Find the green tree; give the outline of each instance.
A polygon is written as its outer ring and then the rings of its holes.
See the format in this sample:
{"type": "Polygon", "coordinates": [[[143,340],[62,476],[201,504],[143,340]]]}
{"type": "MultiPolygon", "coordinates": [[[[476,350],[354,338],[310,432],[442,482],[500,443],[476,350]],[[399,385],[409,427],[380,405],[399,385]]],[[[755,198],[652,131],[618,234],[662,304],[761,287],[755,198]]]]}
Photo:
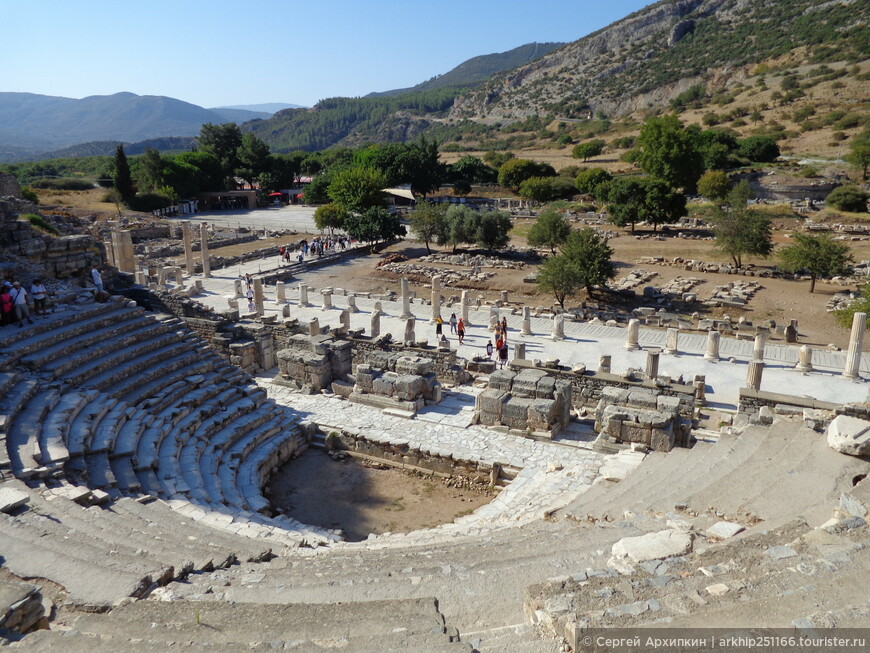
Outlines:
{"type": "Polygon", "coordinates": [[[571,227],[563,211],[553,208],[548,208],[538,214],[534,223],[530,229],[527,238],[528,244],[535,247],[548,247],[551,253],[555,253],[557,247],[566,241],[571,232],[571,227]]]}
{"type": "Polygon", "coordinates": [[[146,147],[144,153],[138,160],[138,166],[137,185],[140,190],[151,192],[164,185],[164,181],[162,177],[162,170],[163,164],[159,150],[150,147],[146,147]]]}
{"type": "Polygon", "coordinates": [[[694,193],[697,182],[704,170],[704,161],[699,145],[698,130],[684,128],[677,115],[669,114],[662,116],[648,118],[642,127],[637,140],[638,150],[637,162],[640,168],[649,174],[666,182],[676,189],[681,188],[688,193],[694,193]]]}
{"type": "Polygon", "coordinates": [[[632,233],[634,231],[635,223],[641,220],[644,209],[644,201],[645,189],[642,180],[636,177],[624,177],[615,179],[608,184],[606,200],[608,203],[607,208],[610,222],[618,226],[623,227],[630,225],[632,233]]]}
{"type": "Polygon", "coordinates": [[[483,161],[497,171],[507,162],[515,158],[514,153],[509,151],[501,152],[490,150],[485,153],[483,157],[483,161]]]}
{"type": "Polygon", "coordinates": [[[660,180],[648,178],[642,180],[643,194],[639,216],[641,220],[653,225],[654,232],[660,224],[674,223],[687,214],[685,194],[672,190],[668,184],[660,180]]]}
{"type": "Polygon", "coordinates": [[[335,229],[343,229],[347,218],[347,212],[337,205],[332,203],[319,206],[314,213],[314,221],[317,228],[322,231],[327,228],[332,235],[335,229]]]}
{"type": "Polygon", "coordinates": [[[792,243],[783,247],[779,250],[780,264],[783,269],[792,272],[806,270],[810,276],[810,293],[814,292],[817,277],[824,277],[849,274],[851,270],[851,265],[854,261],[849,245],[835,241],[829,234],[814,235],[795,232],[792,236],[792,243]]]}
{"type": "MultiPolygon", "coordinates": [[[[190,165],[197,169],[196,179],[198,187],[194,194],[200,192],[210,192],[222,190],[224,186],[224,177],[222,168],[217,158],[209,152],[197,151],[195,152],[184,152],[174,157],[174,161],[190,165]]],[[[161,174],[164,183],[174,186],[167,177],[165,167],[161,174]]],[[[192,194],[178,193],[184,197],[192,197],[192,194]]],[[[165,163],[168,157],[162,157],[165,163]]]]}
{"type": "Polygon", "coordinates": [[[553,293],[563,310],[566,298],[585,288],[591,296],[595,289],[604,285],[616,275],[612,260],[613,250],[602,236],[590,227],[584,227],[583,229],[572,231],[562,249],[562,253],[544,261],[538,275],[538,285],[542,290],[553,293]]]}
{"type": "Polygon", "coordinates": [[[473,184],[488,183],[494,183],[497,179],[497,171],[487,165],[478,157],[467,155],[447,167],[446,174],[446,180],[453,185],[455,193],[463,195],[469,193],[473,184]]]}
{"type": "Polygon", "coordinates": [[[268,145],[252,133],[245,133],[242,137],[240,146],[237,150],[237,159],[238,163],[234,173],[247,182],[252,189],[261,176],[268,170],[270,165],[270,151],[268,145]]]}
{"type": "Polygon", "coordinates": [[[124,150],[123,145],[117,145],[114,161],[114,175],[113,173],[114,186],[120,195],[122,202],[128,204],[134,197],[136,192],[134,187],[129,164],[124,150]]]}
{"type": "Polygon", "coordinates": [[[724,171],[718,170],[711,170],[702,175],[698,182],[698,192],[704,197],[715,202],[720,202],[724,200],[731,191],[731,183],[729,177],[724,171]]]}
{"type": "Polygon", "coordinates": [[[575,187],[582,193],[589,194],[599,200],[606,198],[608,186],[613,178],[612,174],[603,168],[595,167],[582,169],[576,176],[575,181],[575,187]]]}
{"type": "Polygon", "coordinates": [[[595,139],[590,141],[578,144],[572,149],[572,158],[580,159],[584,162],[588,161],[589,158],[597,156],[601,154],[605,145],[604,141],[599,139],[595,139]]]}
{"type": "Polygon", "coordinates": [[[855,186],[840,186],[829,193],[825,199],[826,204],[841,211],[856,212],[867,212],[869,195],[855,186]]]}
{"type": "Polygon", "coordinates": [[[780,155],[780,150],[775,140],[769,137],[763,136],[752,136],[739,141],[738,150],[738,154],[752,162],[774,162],[780,155]]]}
{"type": "Polygon", "coordinates": [[[360,214],[370,208],[384,206],[384,196],[383,189],[387,186],[384,174],[377,169],[365,167],[352,167],[337,171],[332,176],[327,192],[331,201],[350,213],[360,214]]]}
{"type": "Polygon", "coordinates": [[[238,151],[242,144],[242,136],[239,126],[234,123],[217,124],[207,123],[202,125],[198,139],[201,149],[215,156],[221,165],[225,188],[230,188],[234,186],[233,178],[236,169],[239,165],[238,151]]]}
{"type": "Polygon", "coordinates": [[[731,257],[737,268],[742,267],[743,256],[769,256],[773,249],[771,220],[764,214],[747,208],[747,201],[752,192],[747,181],[743,180],[729,194],[725,206],[718,209],[713,221],[717,246],[722,252],[731,257]]]}
{"type": "Polygon", "coordinates": [[[870,166],[870,131],[866,131],[855,137],[854,137],[850,145],[850,152],[847,159],[851,165],[862,171],[862,181],[867,181],[867,171],[870,166]]]}
{"type": "Polygon", "coordinates": [[[427,253],[431,253],[430,243],[436,240],[446,230],[446,217],[447,205],[428,202],[423,201],[416,204],[409,217],[409,225],[412,232],[418,239],[423,241],[427,249],[427,253]]]}
{"type": "Polygon", "coordinates": [[[504,187],[518,190],[523,181],[532,177],[547,177],[556,176],[555,170],[548,164],[543,164],[527,159],[511,159],[500,167],[498,175],[498,184],[504,187]]]}
{"type": "Polygon", "coordinates": [[[439,245],[449,245],[454,253],[460,244],[475,242],[477,225],[475,211],[463,204],[451,204],[447,209],[444,218],[444,230],[436,235],[436,240],[439,245]]]}
{"type": "Polygon", "coordinates": [[[349,235],[359,241],[370,243],[373,249],[378,242],[395,238],[406,234],[405,228],[401,223],[398,216],[390,214],[383,206],[371,206],[360,213],[351,213],[346,218],[344,228],[349,235]]]}
{"type": "Polygon", "coordinates": [[[485,210],[478,213],[475,220],[476,226],[474,240],[477,245],[487,250],[501,249],[507,246],[510,241],[509,233],[512,225],[509,215],[501,211],[495,210],[485,210]]]}
{"type": "Polygon", "coordinates": [[[330,185],[332,181],[332,172],[326,171],[313,177],[311,182],[305,188],[303,195],[304,202],[309,205],[324,204],[329,202],[330,198],[328,193],[330,185]]]}

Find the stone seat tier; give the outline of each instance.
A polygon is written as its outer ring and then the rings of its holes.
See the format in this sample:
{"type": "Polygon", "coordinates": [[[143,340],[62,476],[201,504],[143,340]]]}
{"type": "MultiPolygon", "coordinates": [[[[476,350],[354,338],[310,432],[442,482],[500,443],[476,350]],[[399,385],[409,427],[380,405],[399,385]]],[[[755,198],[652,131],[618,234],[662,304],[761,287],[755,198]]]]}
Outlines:
{"type": "Polygon", "coordinates": [[[34,338],[32,342],[27,341],[21,345],[28,353],[19,356],[19,361],[32,369],[42,368],[57,360],[66,357],[70,353],[98,347],[103,343],[153,323],[153,321],[144,319],[144,309],[138,307],[133,309],[121,310],[101,315],[96,319],[61,330],[51,332],[39,338],[34,338]]]}
{"type": "Polygon", "coordinates": [[[293,440],[296,433],[283,429],[279,423],[269,420],[256,429],[252,429],[241,438],[237,439],[231,448],[224,450],[218,465],[217,476],[220,483],[221,492],[227,503],[258,512],[269,506],[268,502],[262,497],[259,484],[253,489],[244,487],[238,483],[241,479],[238,473],[239,468],[246,462],[249,451],[260,443],[285,436],[289,440],[293,440]]]}
{"type": "Polygon", "coordinates": [[[9,447],[9,430],[13,426],[16,417],[31,398],[39,390],[40,384],[36,379],[18,379],[11,388],[0,400],[0,417],[2,417],[4,438],[3,445],[0,449],[0,469],[11,469],[11,453],[9,447]]]}
{"type": "MultiPolygon", "coordinates": [[[[77,382],[76,369],[87,369],[89,362],[100,358],[106,352],[112,352],[109,359],[116,358],[116,352],[123,352],[141,343],[147,342],[156,337],[173,331],[174,326],[161,323],[143,320],[133,324],[134,327],[101,342],[99,346],[72,348],[65,349],[59,354],[47,361],[39,368],[41,372],[46,373],[51,379],[64,378],[69,378],[77,382]]],[[[105,369],[96,366],[95,370],[105,369]]]]}
{"type": "Polygon", "coordinates": [[[38,460],[40,453],[39,440],[45,415],[59,402],[61,395],[56,389],[45,389],[35,393],[31,399],[18,411],[7,434],[6,443],[13,473],[18,477],[28,477],[43,471],[38,460]]]}
{"type": "MultiPolygon", "coordinates": [[[[248,442],[240,441],[244,446],[239,453],[241,459],[237,462],[233,462],[234,451],[230,449],[230,462],[223,465],[230,468],[237,467],[232,486],[238,489],[244,499],[245,504],[249,509],[260,512],[269,509],[270,503],[262,494],[261,487],[271,469],[273,461],[278,458],[283,459],[283,453],[289,453],[298,449],[298,429],[287,431],[275,425],[273,433],[266,432],[259,439],[252,439],[248,442]]],[[[223,483],[224,475],[219,475],[223,483]]]]}
{"type": "Polygon", "coordinates": [[[167,369],[161,365],[162,373],[145,382],[140,381],[119,397],[129,404],[146,407],[157,405],[163,401],[169,396],[173,396],[189,389],[191,385],[187,378],[212,372],[214,368],[214,362],[207,357],[196,360],[185,365],[167,369]]]}
{"type": "Polygon", "coordinates": [[[39,462],[44,465],[54,463],[62,463],[69,459],[70,454],[66,444],[69,434],[69,429],[79,414],[95,397],[98,393],[92,390],[76,390],[63,394],[55,407],[50,410],[45,418],[39,437],[39,447],[40,451],[39,462]]]}
{"type": "Polygon", "coordinates": [[[116,398],[120,398],[128,395],[135,396],[138,388],[167,376],[175,377],[177,371],[182,378],[191,372],[197,373],[209,368],[210,362],[201,360],[206,346],[194,347],[188,346],[179,348],[174,346],[157,365],[142,368],[140,364],[137,369],[131,370],[133,376],[117,380],[109,389],[109,394],[116,398]]]}
{"type": "Polygon", "coordinates": [[[6,348],[0,358],[0,369],[4,369],[18,361],[19,357],[32,353],[56,337],[71,337],[88,331],[96,325],[108,324],[116,320],[123,319],[122,306],[118,303],[106,303],[79,310],[73,310],[45,321],[41,321],[12,333],[4,334],[3,340],[6,348]]]}

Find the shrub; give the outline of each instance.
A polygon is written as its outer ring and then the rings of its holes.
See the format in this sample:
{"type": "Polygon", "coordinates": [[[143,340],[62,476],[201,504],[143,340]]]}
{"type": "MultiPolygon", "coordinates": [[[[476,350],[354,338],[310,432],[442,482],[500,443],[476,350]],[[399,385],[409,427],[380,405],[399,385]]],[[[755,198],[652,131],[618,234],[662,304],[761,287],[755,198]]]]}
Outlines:
{"type": "Polygon", "coordinates": [[[129,203],[129,208],[135,211],[148,212],[168,207],[172,204],[171,198],[157,193],[138,193],[133,197],[129,203]]]}
{"type": "Polygon", "coordinates": [[[826,204],[839,210],[851,212],[867,212],[868,208],[867,204],[870,197],[867,193],[854,186],[842,186],[833,190],[825,199],[826,204]]]}
{"type": "Polygon", "coordinates": [[[21,195],[23,199],[37,205],[39,204],[39,199],[37,195],[32,188],[26,186],[21,188],[21,195]]]}
{"type": "Polygon", "coordinates": [[[92,189],[94,187],[93,183],[81,179],[71,178],[61,178],[57,179],[41,179],[33,181],[31,185],[33,188],[59,190],[83,191],[92,189]]]}
{"type": "Polygon", "coordinates": [[[42,231],[56,235],[59,235],[59,231],[52,225],[45,220],[42,216],[35,214],[25,214],[22,218],[26,218],[31,225],[32,226],[42,231]]]}

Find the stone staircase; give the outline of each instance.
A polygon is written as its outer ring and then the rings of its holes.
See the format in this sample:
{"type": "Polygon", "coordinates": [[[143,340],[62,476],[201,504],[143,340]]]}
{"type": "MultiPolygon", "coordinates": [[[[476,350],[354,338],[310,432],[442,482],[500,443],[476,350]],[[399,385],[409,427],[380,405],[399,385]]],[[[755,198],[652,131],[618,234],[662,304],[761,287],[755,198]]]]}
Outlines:
{"type": "Polygon", "coordinates": [[[173,317],[149,315],[133,303],[119,299],[66,312],[5,336],[0,362],[0,473],[8,485],[30,493],[30,505],[9,516],[3,515],[0,536],[6,566],[23,576],[40,569],[51,570],[65,587],[84,604],[107,605],[120,596],[145,596],[153,586],[242,560],[264,560],[283,550],[339,541],[339,533],[304,525],[284,516],[272,517],[260,489],[271,468],[308,444],[298,414],[269,400],[247,375],[222,360],[173,317]]]}

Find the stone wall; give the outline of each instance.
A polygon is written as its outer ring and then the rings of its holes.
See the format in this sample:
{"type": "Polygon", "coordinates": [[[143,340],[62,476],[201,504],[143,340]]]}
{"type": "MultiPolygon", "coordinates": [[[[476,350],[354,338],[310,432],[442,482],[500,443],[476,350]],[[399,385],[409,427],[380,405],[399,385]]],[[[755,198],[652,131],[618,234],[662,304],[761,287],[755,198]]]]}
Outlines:
{"type": "MultiPolygon", "coordinates": [[[[332,386],[335,382],[346,381],[352,369],[352,344],[346,341],[338,340],[332,335],[314,335],[296,334],[289,337],[276,355],[280,380],[315,393],[332,386]]],[[[346,387],[350,388],[350,383],[345,383],[346,387]]]]}
{"type": "Polygon", "coordinates": [[[604,388],[595,412],[595,430],[600,434],[599,438],[616,443],[640,443],[656,451],[669,451],[676,445],[688,445],[689,437],[692,423],[690,418],[683,418],[680,414],[680,398],[658,394],[654,391],[645,389],[623,389],[615,387],[604,388]]]}
{"type": "Polygon", "coordinates": [[[527,368],[519,371],[501,370],[490,374],[488,388],[476,398],[476,412],[478,423],[490,426],[502,426],[534,437],[550,439],[569,424],[571,417],[571,383],[565,380],[559,380],[539,368],[527,368]]]}
{"type": "Polygon", "coordinates": [[[381,352],[370,352],[365,363],[357,365],[354,376],[355,383],[348,399],[353,402],[374,406],[378,408],[399,410],[414,413],[426,406],[439,403],[441,399],[441,385],[432,371],[433,365],[431,359],[399,353],[381,352]]]}
{"type": "Polygon", "coordinates": [[[16,178],[11,174],[0,172],[0,197],[6,197],[21,198],[21,188],[16,178]]]}
{"type": "Polygon", "coordinates": [[[755,390],[751,388],[741,388],[739,392],[739,406],[738,413],[748,416],[750,422],[770,424],[777,416],[802,418],[806,426],[822,432],[837,415],[843,414],[852,417],[870,420],[870,404],[866,403],[840,404],[791,395],[755,390]]]}
{"type": "Polygon", "coordinates": [[[409,347],[394,341],[388,335],[375,339],[364,337],[353,337],[349,339],[353,346],[353,354],[354,366],[367,362],[368,357],[371,352],[380,351],[394,353],[402,353],[429,359],[432,363],[432,371],[442,382],[447,381],[454,385],[460,385],[470,381],[471,377],[460,362],[455,350],[446,350],[430,346],[422,347],[409,347]]]}
{"type": "Polygon", "coordinates": [[[557,379],[570,381],[572,390],[572,404],[575,408],[595,406],[602,397],[603,392],[606,388],[613,387],[624,389],[645,389],[662,395],[675,397],[679,399],[680,414],[686,416],[693,415],[696,398],[696,389],[691,385],[636,379],[630,379],[613,373],[573,370],[561,368],[536,367],[532,361],[521,359],[515,359],[509,364],[510,370],[517,371],[530,368],[540,369],[557,379]]]}

